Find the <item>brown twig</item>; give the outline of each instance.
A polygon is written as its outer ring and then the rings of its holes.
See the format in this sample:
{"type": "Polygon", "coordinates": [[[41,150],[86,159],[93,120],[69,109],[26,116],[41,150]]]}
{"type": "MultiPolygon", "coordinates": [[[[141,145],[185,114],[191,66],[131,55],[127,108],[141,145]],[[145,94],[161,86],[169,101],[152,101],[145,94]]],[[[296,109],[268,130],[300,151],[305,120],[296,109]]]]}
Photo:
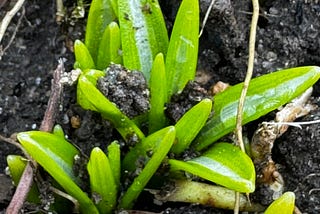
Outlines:
{"type": "MultiPolygon", "coordinates": [[[[45,113],[44,118],[41,124],[40,129],[41,131],[50,132],[52,131],[55,122],[55,118],[57,114],[63,90],[63,86],[60,80],[62,75],[64,71],[64,67],[63,60],[59,60],[59,64],[54,72],[52,85],[51,90],[51,94],[48,102],[48,106],[45,113]]],[[[37,165],[34,161],[29,161],[24,171],[19,183],[17,187],[14,195],[8,207],[7,206],[6,214],[18,214],[22,207],[30,189],[33,183],[34,171],[36,171],[37,165]]]]}

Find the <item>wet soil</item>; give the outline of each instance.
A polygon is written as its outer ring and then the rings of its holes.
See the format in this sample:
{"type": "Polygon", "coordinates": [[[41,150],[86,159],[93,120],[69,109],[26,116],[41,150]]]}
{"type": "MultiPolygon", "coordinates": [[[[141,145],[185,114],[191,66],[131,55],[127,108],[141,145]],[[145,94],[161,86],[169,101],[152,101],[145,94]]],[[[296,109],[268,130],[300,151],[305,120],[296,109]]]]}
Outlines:
{"type": "MultiPolygon", "coordinates": [[[[5,52],[0,62],[0,134],[8,137],[14,133],[29,130],[38,130],[46,107],[50,92],[52,73],[56,66],[58,58],[63,57],[67,59],[66,70],[71,70],[74,61],[71,42],[78,38],[84,38],[83,33],[85,20],[70,18],[61,24],[57,24],[55,17],[55,6],[54,1],[33,0],[25,2],[25,14],[21,12],[12,20],[1,46],[6,47],[20,19],[21,23],[12,44],[5,52]]],[[[256,55],[254,77],[284,68],[307,65],[320,65],[320,5],[317,1],[289,0],[262,0],[257,35],[256,55]]],[[[197,80],[202,86],[208,89],[217,81],[221,81],[233,84],[243,81],[247,64],[249,30],[251,15],[251,1],[216,0],[203,34],[200,39],[199,60],[197,80]]],[[[285,181],[285,190],[296,192],[296,204],[303,213],[320,213],[320,133],[319,123],[302,127],[302,129],[292,128],[278,140],[274,147],[273,158],[278,164],[285,181]]],[[[95,146],[103,146],[111,141],[109,137],[115,134],[111,131],[101,132],[101,130],[110,130],[110,124],[102,120],[98,114],[82,110],[75,102],[75,86],[65,87],[61,111],[57,123],[61,124],[70,140],[78,145],[85,153],[89,154],[90,149],[95,146]],[[76,126],[71,122],[78,118],[81,122],[81,126],[76,126]]],[[[160,207],[149,206],[141,199],[136,207],[146,210],[169,213],[228,213],[227,211],[217,210],[201,206],[181,204],[166,204],[160,207]]],[[[168,1],[162,0],[161,5],[165,14],[168,27],[171,28],[180,0],[168,1]]],[[[4,174],[6,164],[5,159],[8,154],[19,154],[19,150],[1,141],[0,146],[0,168],[4,174]]],[[[5,208],[10,198],[7,190],[0,189],[0,203],[1,209],[5,208]]],[[[320,118],[319,108],[301,120],[315,120],[320,118]]],[[[210,4],[210,0],[201,0],[201,19],[210,4]]],[[[313,95],[315,100],[319,97],[320,83],[315,84],[313,95]]],[[[76,3],[72,1],[66,1],[69,16],[76,3]]],[[[5,11],[10,8],[10,4],[6,4],[0,10],[1,20],[5,11]]],[[[254,131],[256,123],[247,126],[249,133],[254,131]]],[[[0,179],[0,186],[7,186],[8,179],[0,179]]],[[[320,101],[315,101],[319,106],[320,101]]]]}

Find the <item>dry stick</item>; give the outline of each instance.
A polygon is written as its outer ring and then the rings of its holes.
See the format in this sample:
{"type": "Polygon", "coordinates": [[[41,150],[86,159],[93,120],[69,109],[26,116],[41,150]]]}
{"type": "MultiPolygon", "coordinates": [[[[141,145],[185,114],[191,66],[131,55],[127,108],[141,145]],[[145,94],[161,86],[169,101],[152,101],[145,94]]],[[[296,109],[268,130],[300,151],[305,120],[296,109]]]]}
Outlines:
{"type": "MultiPolygon", "coordinates": [[[[255,44],[256,38],[256,31],[259,14],[259,4],[258,0],[252,0],[253,10],[251,25],[250,29],[249,48],[249,54],[247,71],[240,98],[238,106],[237,116],[236,127],[236,132],[237,140],[238,144],[243,152],[245,152],[245,151],[242,134],[242,123],[243,111],[245,99],[251,78],[253,73],[254,61],[255,44]]],[[[239,206],[240,194],[238,191],[236,194],[236,203],[234,208],[234,212],[235,214],[239,213],[239,206]]]]}
{"type": "Polygon", "coordinates": [[[26,0],[18,0],[14,7],[8,12],[6,14],[1,23],[0,28],[0,44],[2,40],[2,39],[7,28],[11,20],[20,9],[25,1],[26,0]]]}
{"type": "MultiPolygon", "coordinates": [[[[52,131],[55,122],[55,118],[57,113],[63,90],[63,86],[60,82],[62,74],[64,70],[63,60],[59,60],[59,64],[54,72],[54,77],[52,85],[52,89],[50,97],[48,102],[48,106],[45,113],[44,118],[41,124],[40,129],[41,131],[50,132],[52,131]]],[[[7,206],[6,214],[18,214],[22,207],[26,199],[30,189],[33,183],[34,171],[36,171],[37,165],[34,161],[29,161],[24,171],[19,183],[17,187],[14,195],[8,207],[7,206]]]]}

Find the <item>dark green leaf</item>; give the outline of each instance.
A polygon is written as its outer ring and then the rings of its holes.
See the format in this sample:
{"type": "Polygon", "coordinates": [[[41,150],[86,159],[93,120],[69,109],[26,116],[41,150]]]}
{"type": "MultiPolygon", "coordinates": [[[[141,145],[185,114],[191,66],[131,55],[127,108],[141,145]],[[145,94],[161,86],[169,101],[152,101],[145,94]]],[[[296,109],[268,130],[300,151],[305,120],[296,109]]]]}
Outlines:
{"type": "Polygon", "coordinates": [[[250,158],[236,146],[228,143],[217,143],[211,148],[201,156],[190,160],[185,162],[183,161],[170,159],[169,162],[173,170],[183,170],[200,177],[239,192],[248,193],[255,191],[255,169],[253,164],[250,158]]]}
{"type": "MultiPolygon", "coordinates": [[[[243,125],[258,118],[266,114],[271,111],[276,109],[303,93],[307,89],[313,85],[320,78],[320,68],[315,66],[308,66],[282,70],[255,78],[251,80],[245,101],[243,116],[243,125]]],[[[203,149],[226,134],[231,132],[236,127],[236,118],[238,102],[243,85],[243,83],[231,87],[221,93],[217,94],[214,98],[214,117],[208,121],[196,139],[194,144],[197,150],[203,149]]]]}

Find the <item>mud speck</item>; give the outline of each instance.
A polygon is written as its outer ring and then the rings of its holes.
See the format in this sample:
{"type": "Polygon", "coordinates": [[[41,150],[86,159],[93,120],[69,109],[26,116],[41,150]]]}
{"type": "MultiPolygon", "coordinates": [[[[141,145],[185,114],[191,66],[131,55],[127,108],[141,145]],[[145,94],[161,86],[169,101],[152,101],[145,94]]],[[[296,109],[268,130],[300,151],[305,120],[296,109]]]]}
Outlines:
{"type": "Polygon", "coordinates": [[[134,70],[132,71],[125,69],[122,65],[112,64],[107,69],[105,77],[99,78],[97,84],[97,88],[112,102],[116,104],[119,109],[129,117],[132,118],[138,115],[140,115],[148,111],[149,107],[149,90],[145,79],[142,73],[134,70]]]}

